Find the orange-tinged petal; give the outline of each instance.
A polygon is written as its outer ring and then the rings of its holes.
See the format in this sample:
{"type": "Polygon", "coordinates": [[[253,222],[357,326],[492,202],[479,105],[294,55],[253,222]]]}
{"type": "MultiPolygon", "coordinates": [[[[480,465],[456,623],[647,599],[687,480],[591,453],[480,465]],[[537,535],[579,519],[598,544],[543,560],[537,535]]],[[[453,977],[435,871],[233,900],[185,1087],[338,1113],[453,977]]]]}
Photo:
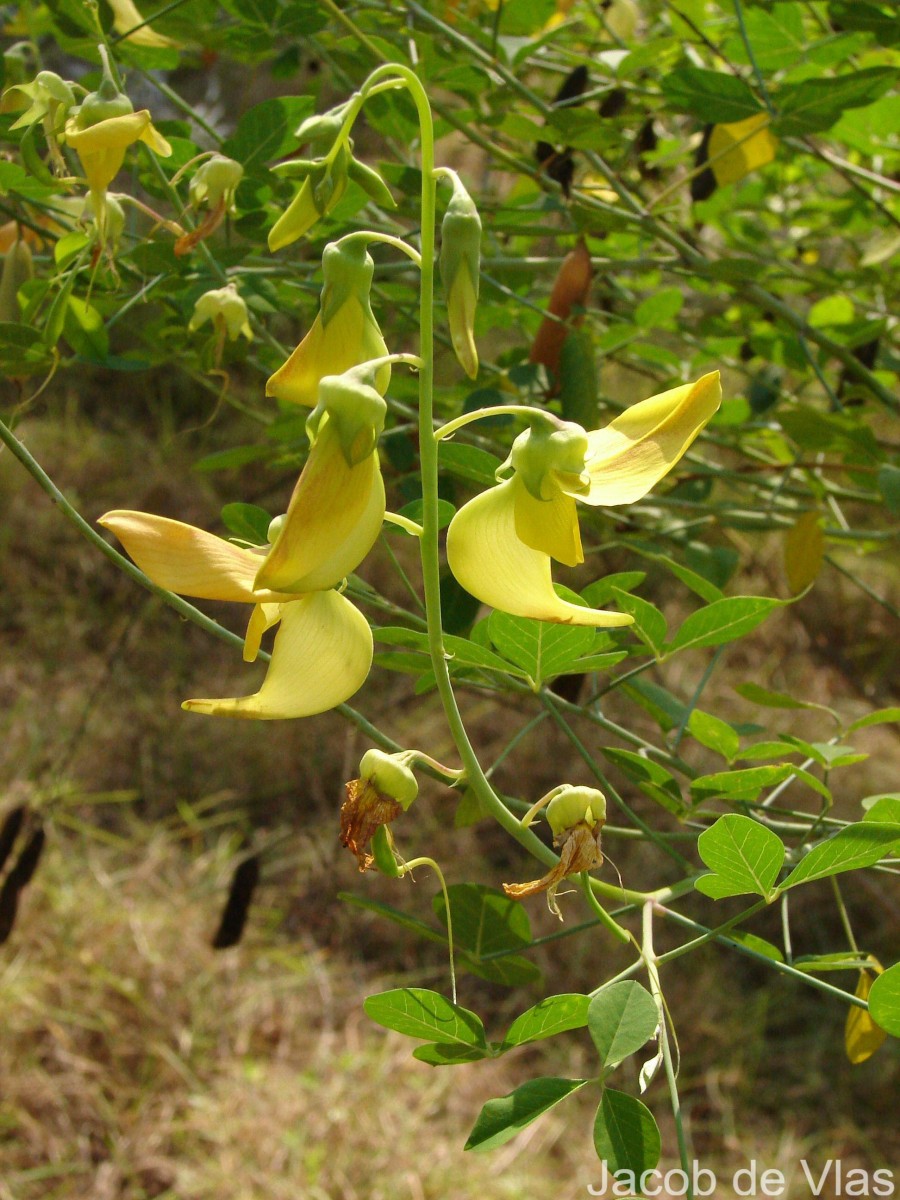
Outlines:
{"type": "MultiPolygon", "coordinates": [[[[318,384],[325,375],[339,375],[359,364],[388,355],[387,348],[368,306],[351,294],[334,312],[326,325],[319,313],[309,331],[288,359],[267,381],[266,394],[288,403],[295,403],[314,408],[318,401],[318,384]]],[[[375,385],[382,394],[386,391],[390,377],[390,365],[378,369],[375,385]]]]}
{"type": "Polygon", "coordinates": [[[133,560],[155,584],[180,594],[196,598],[251,603],[294,598],[254,591],[253,582],[261,561],[259,553],[235,545],[214,535],[181,522],[150,514],[126,510],[113,510],[101,517],[98,523],[115,534],[133,560]]]}
{"type": "Polygon", "coordinates": [[[721,404],[721,389],[718,372],[711,372],[692,384],[686,384],[632,406],[605,428],[589,433],[586,470],[590,478],[590,492],[580,497],[586,504],[605,506],[632,503],[644,496],[658,481],[674,467],[721,404]]]}
{"type": "Polygon", "coordinates": [[[307,592],[333,587],[355,569],[370,550],[381,530],[385,511],[384,487],[376,450],[356,466],[349,466],[342,452],[336,428],[326,420],[296,486],[280,533],[255,577],[255,586],[285,592],[307,592]]]}
{"type": "Polygon", "coordinates": [[[509,614],[552,622],[603,627],[631,625],[633,618],[626,614],[583,608],[562,600],[553,590],[550,557],[526,545],[516,534],[516,477],[475,497],[460,510],[451,521],[447,537],[447,555],[450,568],[460,584],[479,600],[509,614]]]}
{"type": "Polygon", "coordinates": [[[311,716],[328,710],[350,698],[363,685],[371,665],[373,650],[372,633],[364,617],[345,597],[333,590],[312,593],[283,606],[280,628],[276,636],[269,668],[262,686],[254,695],[233,699],[197,699],[184,702],[183,709],[204,714],[255,719],[284,719],[311,716]]]}

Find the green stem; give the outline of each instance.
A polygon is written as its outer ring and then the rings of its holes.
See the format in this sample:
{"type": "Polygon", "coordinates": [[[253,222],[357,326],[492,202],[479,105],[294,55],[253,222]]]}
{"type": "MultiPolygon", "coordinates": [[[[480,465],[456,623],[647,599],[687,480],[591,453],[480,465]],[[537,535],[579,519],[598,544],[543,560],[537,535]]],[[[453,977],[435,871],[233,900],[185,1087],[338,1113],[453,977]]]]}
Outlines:
{"type": "Polygon", "coordinates": [[[399,868],[399,874],[403,876],[409,873],[418,866],[428,866],[435,872],[438,878],[446,910],[449,960],[450,966],[452,1002],[456,1004],[457,996],[452,919],[449,896],[443,872],[434,859],[422,856],[403,864],[399,868]]]}
{"type": "Polygon", "coordinates": [[[603,908],[594,894],[592,886],[593,882],[588,872],[584,870],[580,876],[582,889],[589,906],[595,914],[602,925],[617,938],[626,943],[633,941],[632,935],[615,921],[613,917],[603,908]]]}
{"type": "Polygon", "coordinates": [[[541,862],[553,866],[558,856],[532,832],[522,828],[518,820],[496,793],[486,777],[463,724],[451,683],[443,641],[440,588],[438,480],[438,444],[433,435],[434,343],[434,291],[436,191],[433,124],[428,98],[422,83],[411,69],[397,64],[387,64],[371,73],[362,90],[364,94],[385,77],[402,79],[416,107],[419,120],[422,179],[421,206],[420,351],[422,365],[419,376],[419,413],[420,459],[423,498],[422,533],[419,540],[426,611],[428,643],[438,693],[469,784],[485,810],[517,841],[541,862]]]}
{"type": "Polygon", "coordinates": [[[659,1016],[659,1044],[667,1079],[682,1168],[688,1182],[686,1195],[688,1200],[693,1198],[691,1166],[683,1123],[676,1076],[677,1072],[668,1033],[668,1014],[663,994],[653,942],[653,904],[648,902],[644,907],[642,917],[642,958],[647,970],[651,993],[656,1003],[659,1016]]]}
{"type": "Polygon", "coordinates": [[[537,414],[547,416],[544,411],[535,407],[518,405],[498,405],[467,412],[439,427],[433,434],[436,441],[442,440],[452,436],[461,428],[475,421],[482,419],[508,415],[533,417],[537,414]]]}

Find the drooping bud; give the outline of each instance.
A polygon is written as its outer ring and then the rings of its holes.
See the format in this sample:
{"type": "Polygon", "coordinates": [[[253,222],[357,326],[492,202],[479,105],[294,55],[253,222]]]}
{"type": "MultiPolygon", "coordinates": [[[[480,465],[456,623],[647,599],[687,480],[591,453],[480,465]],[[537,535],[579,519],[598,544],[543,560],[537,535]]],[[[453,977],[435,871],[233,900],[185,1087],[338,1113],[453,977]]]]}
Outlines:
{"type": "Polygon", "coordinates": [[[223,155],[215,154],[200,165],[190,182],[189,189],[189,199],[195,209],[207,208],[215,210],[221,205],[230,212],[234,212],[234,203],[235,191],[243,176],[244,172],[242,165],[234,160],[223,155]]]}
{"type": "Polygon", "coordinates": [[[304,119],[294,134],[302,145],[309,142],[322,144],[331,147],[341,130],[347,112],[356,97],[351,98],[324,113],[314,114],[304,119]]]}
{"type": "Polygon", "coordinates": [[[17,295],[21,286],[33,278],[33,265],[31,249],[24,238],[18,238],[11,246],[4,257],[2,272],[0,276],[0,322],[15,323],[20,322],[21,316],[17,295]]]}
{"type": "Polygon", "coordinates": [[[208,321],[212,322],[217,332],[225,334],[232,342],[242,335],[251,341],[253,337],[245,302],[238,292],[236,285],[232,282],[222,288],[209,290],[197,299],[188,327],[189,331],[195,331],[208,321]]]}
{"type": "Polygon", "coordinates": [[[388,824],[402,812],[407,810],[418,794],[418,783],[403,754],[389,755],[375,748],[366,752],[360,764],[360,777],[346,783],[346,798],[341,808],[340,831],[340,842],[356,856],[360,872],[368,869],[375,863],[375,856],[369,850],[369,845],[377,831],[388,824]]]}
{"type": "MultiPolygon", "coordinates": [[[[273,252],[290,244],[302,236],[322,217],[326,215],[338,204],[346,189],[351,156],[348,147],[342,144],[334,154],[312,165],[309,170],[297,195],[269,232],[268,247],[273,252]]],[[[284,174],[290,174],[290,164],[284,164],[284,174]]],[[[273,169],[278,173],[278,166],[273,169]]]]}
{"type": "Polygon", "coordinates": [[[458,177],[453,174],[454,190],[442,223],[442,241],[440,259],[441,276],[446,299],[451,338],[457,359],[470,378],[476,378],[478,370],[478,356],[474,338],[474,319],[479,291],[480,251],[482,225],[476,206],[458,177]]]}

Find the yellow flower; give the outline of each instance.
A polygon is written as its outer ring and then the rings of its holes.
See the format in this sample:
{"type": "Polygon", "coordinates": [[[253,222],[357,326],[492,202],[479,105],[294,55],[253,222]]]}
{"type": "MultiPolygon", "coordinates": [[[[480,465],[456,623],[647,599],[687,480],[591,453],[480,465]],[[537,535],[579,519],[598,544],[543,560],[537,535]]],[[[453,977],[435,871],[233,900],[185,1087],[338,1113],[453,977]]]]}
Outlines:
{"type": "MultiPolygon", "coordinates": [[[[368,452],[349,463],[342,444],[346,430],[327,404],[322,411],[314,443],[285,515],[271,524],[272,546],[250,550],[183,523],[150,514],[117,509],[101,517],[99,523],[116,535],[139,567],[158,585],[190,597],[253,604],[244,644],[244,660],[255,661],[264,632],[280,622],[267,675],[258,693],[237,699],[198,699],[185,701],[183,708],[206,714],[266,719],[310,716],[340,705],[360,688],[370,669],[373,651],[372,633],[363,615],[335,588],[365,557],[381,529],[385,508],[384,488],[374,444],[380,427],[369,430],[368,452]]],[[[365,440],[357,433],[351,443],[358,447],[365,440]]]]}
{"type": "Polygon", "coordinates": [[[232,282],[219,289],[212,289],[202,294],[195,303],[194,310],[188,325],[188,330],[192,332],[204,325],[207,321],[211,321],[217,332],[223,331],[230,340],[235,341],[240,335],[253,341],[253,333],[249,323],[248,311],[245,302],[238,292],[236,284],[232,282]]]}
{"type": "Polygon", "coordinates": [[[70,118],[65,128],[66,142],[77,152],[92,192],[104,192],[123,165],[126,150],[138,141],[145,143],[157,154],[166,157],[172,153],[171,146],[154,127],[148,109],[107,118],[83,129],[78,128],[77,118],[70,118]]]}
{"type": "Polygon", "coordinates": [[[586,433],[579,426],[544,416],[516,441],[510,459],[500,471],[513,470],[512,476],[470,501],[454,516],[447,533],[447,557],[452,572],[465,589],[486,604],[511,614],[546,621],[604,627],[624,626],[633,622],[629,615],[580,607],[560,599],[552,586],[551,557],[571,566],[584,561],[574,496],[590,505],[605,506],[633,503],[642,497],[677,463],[721,404],[721,393],[718,371],[632,406],[603,429],[586,433]]]}
{"type": "MultiPolygon", "coordinates": [[[[374,263],[361,239],[351,238],[327,245],[322,260],[324,281],[319,312],[310,330],[288,359],[267,381],[266,394],[285,402],[314,407],[318,401],[320,380],[327,375],[339,375],[362,363],[386,356],[388,352],[370,305],[369,295],[374,271],[374,263]]],[[[379,393],[384,394],[390,381],[390,366],[386,364],[378,369],[375,385],[379,393]]]]}

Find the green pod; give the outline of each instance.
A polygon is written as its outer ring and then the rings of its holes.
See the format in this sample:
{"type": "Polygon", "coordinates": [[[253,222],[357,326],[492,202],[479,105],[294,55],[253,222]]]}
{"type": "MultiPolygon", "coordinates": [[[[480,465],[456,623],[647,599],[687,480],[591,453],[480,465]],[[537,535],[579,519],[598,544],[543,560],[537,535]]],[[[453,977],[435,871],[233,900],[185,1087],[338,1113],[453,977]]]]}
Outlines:
{"type": "Polygon", "coordinates": [[[17,296],[20,287],[33,278],[33,267],[31,250],[26,241],[21,238],[14,242],[4,257],[2,273],[0,277],[0,321],[7,323],[18,323],[21,319],[17,296]]]}
{"type": "Polygon", "coordinates": [[[376,830],[371,840],[370,846],[376,867],[381,873],[390,878],[401,878],[401,873],[393,849],[391,837],[387,825],[380,825],[376,830]]]}

